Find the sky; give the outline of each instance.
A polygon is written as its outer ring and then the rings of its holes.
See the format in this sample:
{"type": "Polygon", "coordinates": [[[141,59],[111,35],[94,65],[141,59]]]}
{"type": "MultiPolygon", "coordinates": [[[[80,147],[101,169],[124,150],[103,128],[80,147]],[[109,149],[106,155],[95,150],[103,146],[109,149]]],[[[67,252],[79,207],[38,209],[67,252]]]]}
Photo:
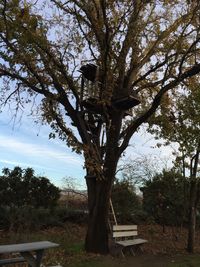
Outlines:
{"type": "MultiPolygon", "coordinates": [[[[61,141],[57,139],[49,139],[50,127],[34,123],[32,117],[25,114],[20,120],[14,122],[11,118],[11,114],[5,108],[0,115],[0,172],[5,167],[12,169],[16,166],[19,166],[23,168],[31,167],[35,170],[35,174],[48,177],[55,185],[61,188],[66,186],[65,177],[72,177],[76,185],[81,189],[85,189],[85,178],[84,180],[85,171],[83,168],[84,163],[82,155],[78,155],[69,148],[61,141]]],[[[169,147],[155,148],[155,142],[152,136],[141,130],[141,131],[132,138],[130,147],[127,149],[125,158],[136,158],[145,155],[151,155],[150,158],[155,156],[163,160],[161,164],[166,164],[171,155],[172,149],[169,147]]]]}
{"type": "Polygon", "coordinates": [[[60,187],[64,186],[64,177],[72,177],[79,180],[80,186],[84,186],[84,179],[79,179],[84,176],[83,164],[83,160],[81,156],[71,152],[71,150],[65,144],[58,140],[49,140],[48,136],[51,129],[47,126],[42,126],[34,123],[32,117],[23,116],[20,121],[14,122],[6,111],[3,111],[0,115],[0,172],[5,167],[12,169],[16,166],[19,166],[23,168],[31,167],[35,170],[35,174],[48,177],[54,184],[60,187]]]}

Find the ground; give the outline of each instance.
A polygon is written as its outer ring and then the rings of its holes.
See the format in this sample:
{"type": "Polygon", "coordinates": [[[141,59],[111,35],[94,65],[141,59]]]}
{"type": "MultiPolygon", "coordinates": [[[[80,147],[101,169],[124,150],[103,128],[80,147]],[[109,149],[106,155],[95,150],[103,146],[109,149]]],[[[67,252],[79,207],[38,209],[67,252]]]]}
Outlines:
{"type": "MultiPolygon", "coordinates": [[[[147,239],[148,243],[143,245],[144,251],[136,256],[126,255],[126,259],[109,256],[103,256],[85,253],[83,249],[84,238],[86,226],[68,223],[60,227],[53,227],[32,233],[28,232],[18,233],[4,231],[0,232],[0,243],[3,244],[23,242],[43,240],[49,240],[60,244],[60,248],[50,250],[47,252],[44,260],[45,266],[60,264],[64,267],[134,267],[195,267],[200,266],[200,232],[197,230],[196,246],[194,255],[188,255],[185,249],[187,238],[187,230],[183,228],[167,227],[165,233],[162,232],[162,227],[157,225],[145,225],[147,226],[139,225],[138,227],[138,231],[141,237],[147,239]]],[[[15,266],[25,267],[23,264],[15,266]]]]}

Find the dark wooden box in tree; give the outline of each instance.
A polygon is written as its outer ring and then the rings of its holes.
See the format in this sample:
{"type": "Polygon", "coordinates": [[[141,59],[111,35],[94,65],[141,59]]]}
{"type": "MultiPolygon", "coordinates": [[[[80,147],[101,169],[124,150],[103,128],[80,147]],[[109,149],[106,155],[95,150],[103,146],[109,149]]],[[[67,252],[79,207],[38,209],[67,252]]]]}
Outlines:
{"type": "Polygon", "coordinates": [[[130,109],[139,104],[140,104],[140,100],[134,95],[129,95],[131,96],[126,96],[114,99],[113,102],[114,107],[116,107],[118,109],[122,110],[126,110],[130,109]]]}
{"type": "Polygon", "coordinates": [[[96,78],[97,74],[97,66],[93,64],[90,63],[90,64],[83,65],[80,69],[80,71],[85,78],[90,81],[95,82],[95,80],[97,77],[96,78]]]}

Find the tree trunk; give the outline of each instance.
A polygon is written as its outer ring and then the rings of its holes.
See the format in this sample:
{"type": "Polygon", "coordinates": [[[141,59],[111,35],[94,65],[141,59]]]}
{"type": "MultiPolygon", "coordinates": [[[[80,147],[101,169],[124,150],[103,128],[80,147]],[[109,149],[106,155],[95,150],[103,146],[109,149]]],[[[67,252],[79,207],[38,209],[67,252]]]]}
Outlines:
{"type": "MultiPolygon", "coordinates": [[[[105,147],[105,157],[100,160],[105,163],[99,166],[99,160],[97,156],[97,165],[101,168],[102,172],[102,177],[101,179],[94,176],[95,171],[88,166],[86,179],[88,194],[88,207],[89,211],[88,226],[88,230],[86,235],[85,246],[86,251],[95,253],[106,254],[109,252],[108,231],[109,230],[108,223],[108,219],[110,203],[110,199],[112,186],[115,176],[117,165],[120,155],[118,147],[119,138],[122,120],[122,114],[114,114],[111,120],[110,130],[107,134],[107,139],[105,147]]],[[[95,162],[95,157],[91,161],[95,162]]],[[[86,157],[88,156],[86,153],[86,157]]]]}
{"type": "Polygon", "coordinates": [[[194,253],[195,238],[195,234],[196,218],[196,208],[194,207],[192,207],[190,211],[189,219],[188,234],[188,246],[187,248],[188,252],[193,253],[194,253]]]}
{"type": "Polygon", "coordinates": [[[200,147],[200,142],[198,145],[196,154],[192,157],[190,165],[190,175],[191,179],[190,184],[190,201],[189,212],[188,239],[188,244],[187,248],[188,252],[193,253],[194,251],[195,238],[196,218],[196,208],[198,203],[197,194],[197,181],[196,177],[197,175],[197,171],[199,159],[200,147]],[[193,166],[193,162],[194,160],[194,164],[193,166]]]}
{"type": "Polygon", "coordinates": [[[91,178],[86,178],[88,190],[88,205],[89,209],[88,228],[86,236],[85,244],[85,248],[87,252],[91,252],[95,253],[106,254],[109,252],[108,241],[108,229],[109,231],[108,225],[109,203],[111,186],[109,182],[103,181],[96,181],[96,177],[89,177],[91,178]]]}
{"type": "Polygon", "coordinates": [[[190,204],[189,213],[188,230],[188,243],[187,248],[188,252],[193,253],[194,253],[195,236],[196,220],[196,186],[196,182],[194,179],[192,182],[191,180],[190,197],[190,204]]]}

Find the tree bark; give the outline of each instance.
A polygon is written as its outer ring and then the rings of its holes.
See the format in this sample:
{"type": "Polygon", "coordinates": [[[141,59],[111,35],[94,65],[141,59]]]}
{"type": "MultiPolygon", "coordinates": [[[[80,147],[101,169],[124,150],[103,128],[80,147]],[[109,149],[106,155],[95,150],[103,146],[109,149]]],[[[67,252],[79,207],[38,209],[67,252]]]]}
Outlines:
{"type": "Polygon", "coordinates": [[[199,160],[200,147],[200,143],[199,141],[197,149],[196,154],[192,157],[190,165],[190,179],[191,177],[190,186],[190,201],[189,212],[188,239],[188,244],[187,248],[188,252],[193,253],[194,253],[195,238],[196,218],[196,208],[198,203],[197,194],[197,171],[199,160]],[[194,166],[193,164],[194,161],[194,166]]]}
{"type": "Polygon", "coordinates": [[[197,188],[196,182],[194,179],[192,182],[191,180],[190,197],[190,203],[189,214],[188,231],[188,243],[187,248],[188,252],[193,253],[194,253],[195,237],[196,219],[196,186],[197,188]]]}
{"type": "Polygon", "coordinates": [[[85,242],[85,248],[87,252],[91,252],[95,253],[106,254],[109,252],[108,241],[108,223],[109,205],[110,193],[111,187],[108,182],[104,181],[96,181],[95,177],[86,178],[88,190],[88,206],[89,210],[88,223],[88,227],[85,242]]]}
{"type": "MultiPolygon", "coordinates": [[[[109,251],[108,233],[109,233],[108,221],[110,202],[111,191],[116,172],[117,165],[120,155],[118,147],[119,136],[121,127],[122,119],[122,113],[120,112],[118,113],[113,113],[108,132],[105,150],[106,150],[104,159],[102,157],[102,164],[100,167],[102,171],[102,178],[97,178],[95,175],[95,170],[91,170],[88,166],[86,179],[88,195],[88,207],[89,211],[88,222],[88,228],[86,236],[85,245],[86,252],[90,252],[103,254],[107,254],[109,251]],[[91,176],[91,172],[93,172],[91,176]]],[[[94,157],[92,160],[94,161],[94,157]]]]}

